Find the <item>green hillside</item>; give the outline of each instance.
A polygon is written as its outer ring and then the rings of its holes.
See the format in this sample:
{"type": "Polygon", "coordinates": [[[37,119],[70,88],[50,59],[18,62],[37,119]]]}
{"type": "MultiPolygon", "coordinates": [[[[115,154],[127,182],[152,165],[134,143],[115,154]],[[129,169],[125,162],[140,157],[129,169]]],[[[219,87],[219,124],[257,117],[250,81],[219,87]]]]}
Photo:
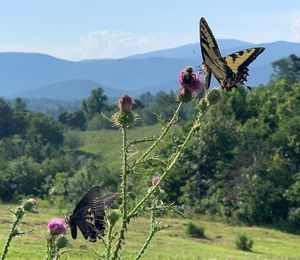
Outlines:
{"type": "MultiPolygon", "coordinates": [[[[93,154],[97,156],[99,162],[99,166],[104,167],[102,166],[113,167],[118,167],[119,165],[121,153],[121,135],[120,131],[116,130],[100,130],[98,131],[93,131],[75,132],[78,139],[79,138],[82,144],[78,149],[85,152],[93,154]]],[[[128,136],[131,141],[138,140],[146,138],[152,138],[160,133],[161,125],[154,125],[152,126],[148,126],[135,128],[128,131],[128,136]]],[[[139,151],[143,151],[145,144],[143,145],[139,145],[139,151]]],[[[74,133],[75,131],[66,133],[66,136],[74,133]]],[[[138,151],[136,150],[131,152],[134,153],[138,151]]]]}
{"type": "MultiPolygon", "coordinates": [[[[190,238],[184,233],[185,225],[188,220],[168,218],[161,221],[165,224],[169,224],[171,227],[165,231],[161,231],[154,239],[143,259],[233,259],[300,259],[300,236],[293,235],[265,228],[255,227],[240,227],[232,226],[203,219],[195,219],[194,222],[204,227],[207,238],[203,239],[196,239],[190,238]],[[235,248],[235,238],[238,233],[245,233],[254,240],[253,252],[248,252],[240,251],[235,248]]],[[[23,230],[31,232],[13,239],[7,259],[15,260],[22,259],[43,259],[46,247],[47,225],[48,220],[54,216],[62,217],[65,214],[60,213],[53,207],[45,205],[40,207],[40,213],[36,215],[29,214],[25,216],[22,226],[23,230]]],[[[127,259],[134,259],[138,251],[141,247],[148,233],[148,220],[140,218],[131,225],[134,229],[129,230],[129,238],[126,243],[126,251],[123,256],[127,259]]],[[[71,251],[62,259],[96,259],[91,250],[101,251],[103,248],[100,242],[94,243],[90,243],[84,240],[81,235],[75,240],[71,240],[68,249],[71,251]]],[[[14,207],[14,205],[2,205],[0,207],[0,245],[2,245],[9,231],[9,225],[11,218],[8,209],[9,206],[14,207]]],[[[68,232],[66,237],[71,238],[68,232]]]]}

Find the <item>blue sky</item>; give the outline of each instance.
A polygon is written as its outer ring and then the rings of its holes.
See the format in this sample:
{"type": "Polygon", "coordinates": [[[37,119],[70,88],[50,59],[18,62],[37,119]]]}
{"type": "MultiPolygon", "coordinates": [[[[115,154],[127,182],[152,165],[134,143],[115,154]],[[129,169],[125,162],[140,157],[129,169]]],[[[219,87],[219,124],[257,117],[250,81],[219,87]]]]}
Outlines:
{"type": "Polygon", "coordinates": [[[205,0],[185,0],[154,0],[150,1],[124,0],[105,1],[99,0],[39,0],[11,0],[9,1],[0,1],[0,51],[39,52],[71,60],[78,60],[90,58],[117,58],[139,53],[178,46],[198,42],[198,22],[200,17],[205,17],[217,38],[237,39],[256,43],[282,40],[300,42],[300,0],[251,0],[245,1],[239,0],[205,0]]]}

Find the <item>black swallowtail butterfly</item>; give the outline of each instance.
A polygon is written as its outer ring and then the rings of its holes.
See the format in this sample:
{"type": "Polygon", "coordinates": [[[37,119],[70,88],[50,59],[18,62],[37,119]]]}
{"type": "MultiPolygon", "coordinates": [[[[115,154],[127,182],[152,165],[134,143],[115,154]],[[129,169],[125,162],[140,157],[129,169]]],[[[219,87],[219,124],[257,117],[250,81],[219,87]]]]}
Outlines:
{"type": "Polygon", "coordinates": [[[116,193],[110,193],[102,197],[100,195],[100,186],[96,186],[91,189],[88,192],[79,202],[73,211],[72,215],[66,220],[71,230],[71,234],[73,239],[77,239],[77,226],[81,232],[85,239],[91,242],[96,242],[98,236],[98,238],[104,235],[105,226],[104,219],[105,213],[105,209],[110,207],[113,202],[118,194],[116,193]]]}

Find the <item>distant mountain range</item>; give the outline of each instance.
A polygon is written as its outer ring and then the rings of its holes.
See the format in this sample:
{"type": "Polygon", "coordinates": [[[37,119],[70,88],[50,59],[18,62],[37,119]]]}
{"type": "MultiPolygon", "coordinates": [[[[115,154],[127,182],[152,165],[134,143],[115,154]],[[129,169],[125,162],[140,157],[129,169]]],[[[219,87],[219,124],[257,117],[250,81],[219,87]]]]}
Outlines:
{"type": "MultiPolygon", "coordinates": [[[[84,60],[77,62],[60,59],[45,54],[29,53],[0,53],[0,96],[11,97],[19,96],[29,98],[33,97],[37,98],[41,97],[57,99],[79,99],[88,96],[91,90],[99,85],[104,88],[105,92],[109,97],[114,98],[124,93],[128,93],[132,95],[137,95],[143,92],[148,91],[155,93],[162,90],[166,91],[175,90],[179,87],[177,81],[178,72],[187,65],[191,65],[195,67],[199,66],[202,62],[199,43],[195,43],[182,46],[175,48],[135,55],[121,59],[84,60]]],[[[271,63],[280,58],[285,57],[293,53],[300,57],[300,43],[285,42],[281,41],[256,45],[247,42],[226,39],[228,40],[218,40],[221,51],[224,56],[236,51],[250,47],[261,46],[266,48],[265,52],[260,55],[251,65],[247,85],[255,85],[267,83],[272,72],[271,63]]]]}
{"type": "MultiPolygon", "coordinates": [[[[92,90],[102,85],[91,80],[73,79],[75,80],[70,80],[54,83],[35,89],[22,92],[15,94],[10,95],[10,97],[15,97],[20,96],[24,98],[38,98],[45,97],[49,99],[60,100],[79,100],[86,97],[90,95],[92,90]]],[[[117,97],[123,94],[124,92],[123,90],[113,89],[114,88],[105,87],[105,94],[110,97],[117,97]]]]}

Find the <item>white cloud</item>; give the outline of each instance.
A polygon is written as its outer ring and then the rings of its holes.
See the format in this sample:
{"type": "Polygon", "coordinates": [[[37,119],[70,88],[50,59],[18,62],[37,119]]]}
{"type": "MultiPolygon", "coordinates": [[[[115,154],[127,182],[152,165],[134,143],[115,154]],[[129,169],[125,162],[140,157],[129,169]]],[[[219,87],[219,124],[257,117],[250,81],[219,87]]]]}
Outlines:
{"type": "Polygon", "coordinates": [[[291,38],[295,41],[300,41],[300,15],[297,19],[296,17],[296,20],[292,23],[290,28],[293,33],[293,38],[291,38]]]}
{"type": "Polygon", "coordinates": [[[23,50],[23,46],[20,44],[1,44],[0,42],[0,52],[16,52],[21,51],[23,50]]]}
{"type": "Polygon", "coordinates": [[[0,52],[35,52],[46,53],[58,57],[71,60],[91,59],[110,58],[119,58],[140,53],[156,50],[161,48],[160,43],[155,35],[139,35],[123,31],[100,30],[87,33],[87,34],[80,37],[79,43],[72,46],[54,46],[26,45],[17,43],[13,44],[0,43],[0,52]]]}
{"type": "Polygon", "coordinates": [[[134,54],[141,52],[145,52],[157,49],[158,45],[158,40],[156,36],[146,35],[141,36],[131,33],[123,31],[116,31],[102,30],[98,31],[90,32],[80,38],[80,46],[76,50],[76,54],[77,58],[85,59],[104,58],[117,58],[126,56],[134,54]]]}

